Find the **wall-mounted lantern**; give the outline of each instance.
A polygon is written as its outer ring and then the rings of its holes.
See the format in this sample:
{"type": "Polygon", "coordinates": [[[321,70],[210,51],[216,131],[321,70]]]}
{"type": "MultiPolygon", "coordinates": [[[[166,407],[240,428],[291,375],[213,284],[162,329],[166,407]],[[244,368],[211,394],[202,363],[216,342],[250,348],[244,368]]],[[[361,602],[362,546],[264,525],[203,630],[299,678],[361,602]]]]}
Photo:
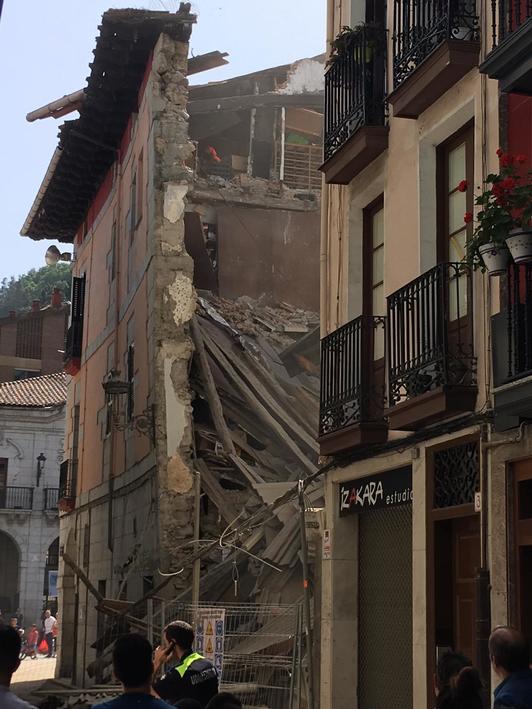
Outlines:
{"type": "Polygon", "coordinates": [[[37,458],[37,479],[36,483],[37,487],[39,486],[42,473],[43,473],[44,467],[46,460],[46,458],[42,452],[41,452],[39,456],[37,458]]]}

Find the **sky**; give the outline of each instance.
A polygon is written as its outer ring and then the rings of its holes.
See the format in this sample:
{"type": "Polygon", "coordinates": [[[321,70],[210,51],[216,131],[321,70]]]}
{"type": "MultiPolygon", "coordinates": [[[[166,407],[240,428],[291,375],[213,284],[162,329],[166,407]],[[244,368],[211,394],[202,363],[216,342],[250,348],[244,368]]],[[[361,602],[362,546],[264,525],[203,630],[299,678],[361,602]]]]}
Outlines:
{"type": "MultiPolygon", "coordinates": [[[[32,240],[18,235],[40,185],[57,142],[58,129],[64,119],[49,118],[29,124],[25,119],[26,113],[85,86],[101,13],[112,7],[130,7],[177,10],[179,0],[5,0],[0,23],[0,80],[2,109],[0,116],[0,233],[4,250],[0,259],[0,281],[44,265],[44,254],[50,242],[32,240]]],[[[229,52],[229,65],[196,76],[193,83],[219,80],[319,54],[324,50],[326,0],[198,0],[191,5],[199,17],[191,38],[191,52],[195,55],[217,50],[229,52]]]]}

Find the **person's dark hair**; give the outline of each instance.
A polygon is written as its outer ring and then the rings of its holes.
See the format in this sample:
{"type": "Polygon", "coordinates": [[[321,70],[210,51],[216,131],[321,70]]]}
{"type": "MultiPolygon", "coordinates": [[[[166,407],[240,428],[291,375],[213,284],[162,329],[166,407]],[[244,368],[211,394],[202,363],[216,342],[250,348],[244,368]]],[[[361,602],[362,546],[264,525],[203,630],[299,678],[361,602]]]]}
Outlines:
{"type": "Polygon", "coordinates": [[[178,701],[174,706],[178,709],[202,709],[202,705],[195,699],[189,698],[185,698],[178,701]]]}
{"type": "Polygon", "coordinates": [[[212,697],[206,706],[206,709],[243,709],[243,706],[240,700],[234,695],[226,692],[222,692],[212,697]]]}
{"type": "Polygon", "coordinates": [[[4,674],[11,675],[17,669],[21,647],[21,641],[19,633],[11,626],[0,625],[0,674],[4,674]]]}
{"type": "Polygon", "coordinates": [[[530,661],[530,651],[529,642],[525,635],[516,629],[505,626],[501,626],[493,631],[489,640],[489,651],[490,655],[494,660],[496,665],[502,668],[509,673],[528,669],[530,661]]]}
{"type": "Polygon", "coordinates": [[[121,636],[116,642],[113,649],[113,667],[116,678],[127,688],[141,687],[149,682],[153,673],[152,649],[151,645],[147,639],[140,635],[135,633],[132,633],[121,636]]]}
{"type": "Polygon", "coordinates": [[[170,642],[172,641],[183,650],[191,650],[194,642],[194,632],[192,626],[184,621],[174,621],[165,627],[164,632],[166,639],[170,642]]]}
{"type": "Polygon", "coordinates": [[[471,661],[462,654],[449,652],[441,656],[437,666],[436,683],[439,692],[436,702],[436,709],[482,709],[483,705],[481,692],[482,685],[479,673],[472,665],[471,661]]]}

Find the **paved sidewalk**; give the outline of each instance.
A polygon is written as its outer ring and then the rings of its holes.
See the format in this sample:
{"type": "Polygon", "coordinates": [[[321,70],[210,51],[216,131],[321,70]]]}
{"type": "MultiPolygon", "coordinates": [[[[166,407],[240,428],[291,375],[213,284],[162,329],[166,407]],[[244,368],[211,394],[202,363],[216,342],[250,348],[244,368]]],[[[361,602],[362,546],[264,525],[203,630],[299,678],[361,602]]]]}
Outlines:
{"type": "Polygon", "coordinates": [[[45,680],[53,678],[55,675],[56,659],[39,656],[37,660],[32,660],[27,658],[22,661],[20,667],[14,675],[12,681],[11,690],[18,696],[33,704],[35,699],[31,697],[31,692],[39,687],[45,680]]]}

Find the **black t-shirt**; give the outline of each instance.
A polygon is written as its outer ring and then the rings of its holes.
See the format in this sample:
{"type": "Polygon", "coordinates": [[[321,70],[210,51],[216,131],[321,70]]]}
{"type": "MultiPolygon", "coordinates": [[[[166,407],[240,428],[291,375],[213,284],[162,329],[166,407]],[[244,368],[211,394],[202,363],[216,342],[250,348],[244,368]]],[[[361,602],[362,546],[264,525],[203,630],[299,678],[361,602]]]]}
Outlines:
{"type": "Polygon", "coordinates": [[[170,703],[175,704],[179,699],[189,698],[196,699],[204,708],[212,697],[218,694],[218,675],[217,671],[210,661],[195,654],[192,662],[186,660],[194,653],[190,652],[181,658],[180,663],[168,671],[158,680],[154,684],[154,689],[161,698],[170,703]]]}

